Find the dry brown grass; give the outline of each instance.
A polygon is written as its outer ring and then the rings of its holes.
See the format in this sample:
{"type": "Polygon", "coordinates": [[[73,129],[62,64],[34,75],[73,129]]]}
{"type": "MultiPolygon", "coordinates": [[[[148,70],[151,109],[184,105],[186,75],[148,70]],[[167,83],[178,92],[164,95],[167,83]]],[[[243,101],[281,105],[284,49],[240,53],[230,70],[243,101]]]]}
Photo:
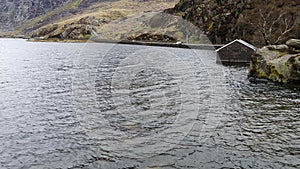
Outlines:
{"type": "MultiPolygon", "coordinates": [[[[161,11],[167,8],[170,8],[175,6],[175,4],[180,0],[157,0],[142,2],[140,2],[136,0],[119,0],[121,1],[109,2],[101,2],[91,6],[87,8],[83,11],[75,15],[62,18],[56,22],[43,26],[43,28],[50,27],[54,25],[54,24],[58,24],[59,26],[60,27],[64,25],[76,22],[82,18],[88,16],[94,16],[97,18],[105,18],[111,21],[127,16],[137,13],[148,11],[161,11]]],[[[35,24],[36,20],[35,22],[31,23],[32,24],[30,25],[35,24]]],[[[48,16],[43,16],[43,18],[47,17],[48,16]]]]}

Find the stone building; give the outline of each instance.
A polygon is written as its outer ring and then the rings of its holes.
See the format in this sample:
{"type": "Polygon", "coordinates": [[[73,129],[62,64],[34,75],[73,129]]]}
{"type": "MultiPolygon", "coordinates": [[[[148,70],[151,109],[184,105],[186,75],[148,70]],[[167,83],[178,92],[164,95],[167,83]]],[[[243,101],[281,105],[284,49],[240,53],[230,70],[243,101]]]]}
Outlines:
{"type": "Polygon", "coordinates": [[[256,47],[242,40],[238,39],[237,39],[233,41],[216,50],[217,54],[218,52],[217,63],[241,63],[245,64],[250,63],[252,54],[256,51],[256,47]]]}

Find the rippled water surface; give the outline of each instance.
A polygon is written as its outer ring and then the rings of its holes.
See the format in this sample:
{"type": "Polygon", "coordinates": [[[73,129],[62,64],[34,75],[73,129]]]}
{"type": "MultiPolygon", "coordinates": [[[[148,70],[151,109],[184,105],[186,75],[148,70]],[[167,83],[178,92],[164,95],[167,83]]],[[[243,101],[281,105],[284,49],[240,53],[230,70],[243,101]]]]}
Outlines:
{"type": "Polygon", "coordinates": [[[159,168],[163,169],[182,168],[300,168],[300,92],[297,88],[285,87],[271,83],[250,84],[247,80],[247,67],[227,67],[215,64],[215,52],[208,50],[194,50],[170,48],[88,43],[84,44],[52,43],[33,43],[22,40],[0,39],[0,168],[96,168],[111,169],[159,168]]]}

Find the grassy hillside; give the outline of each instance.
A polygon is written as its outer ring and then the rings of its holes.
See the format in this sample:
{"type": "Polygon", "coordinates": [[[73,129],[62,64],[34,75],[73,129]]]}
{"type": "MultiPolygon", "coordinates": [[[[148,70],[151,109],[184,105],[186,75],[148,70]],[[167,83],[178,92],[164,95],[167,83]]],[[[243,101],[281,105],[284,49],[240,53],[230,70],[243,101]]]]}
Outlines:
{"type": "Polygon", "coordinates": [[[111,22],[127,16],[139,13],[154,11],[163,11],[164,9],[174,7],[178,0],[150,0],[146,1],[134,0],[73,0],[65,5],[49,12],[44,15],[37,17],[29,21],[14,31],[7,33],[11,35],[24,34],[30,37],[41,37],[45,39],[84,39],[89,38],[93,31],[97,31],[98,30],[105,25],[111,22]]]}
{"type": "Polygon", "coordinates": [[[186,42],[187,34],[189,39],[189,43],[210,43],[207,38],[199,28],[190,23],[178,16],[175,16],[160,12],[139,12],[141,13],[136,13],[123,18],[118,19],[96,30],[96,39],[105,40],[107,39],[112,40],[120,41],[121,40],[139,40],[148,41],[175,42],[177,41],[186,42]]]}

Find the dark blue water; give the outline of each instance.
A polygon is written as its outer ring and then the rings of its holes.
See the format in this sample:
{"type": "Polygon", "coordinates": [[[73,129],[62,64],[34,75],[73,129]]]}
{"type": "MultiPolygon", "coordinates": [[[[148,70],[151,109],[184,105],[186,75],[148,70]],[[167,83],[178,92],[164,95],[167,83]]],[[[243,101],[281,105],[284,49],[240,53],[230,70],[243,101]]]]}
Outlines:
{"type": "Polygon", "coordinates": [[[252,84],[247,81],[247,67],[227,67],[215,64],[215,52],[211,51],[169,48],[90,43],[82,44],[60,43],[33,43],[22,40],[0,39],[0,168],[126,168],[159,168],[163,169],[176,168],[300,168],[300,92],[297,88],[281,86],[273,83],[252,84]]]}

